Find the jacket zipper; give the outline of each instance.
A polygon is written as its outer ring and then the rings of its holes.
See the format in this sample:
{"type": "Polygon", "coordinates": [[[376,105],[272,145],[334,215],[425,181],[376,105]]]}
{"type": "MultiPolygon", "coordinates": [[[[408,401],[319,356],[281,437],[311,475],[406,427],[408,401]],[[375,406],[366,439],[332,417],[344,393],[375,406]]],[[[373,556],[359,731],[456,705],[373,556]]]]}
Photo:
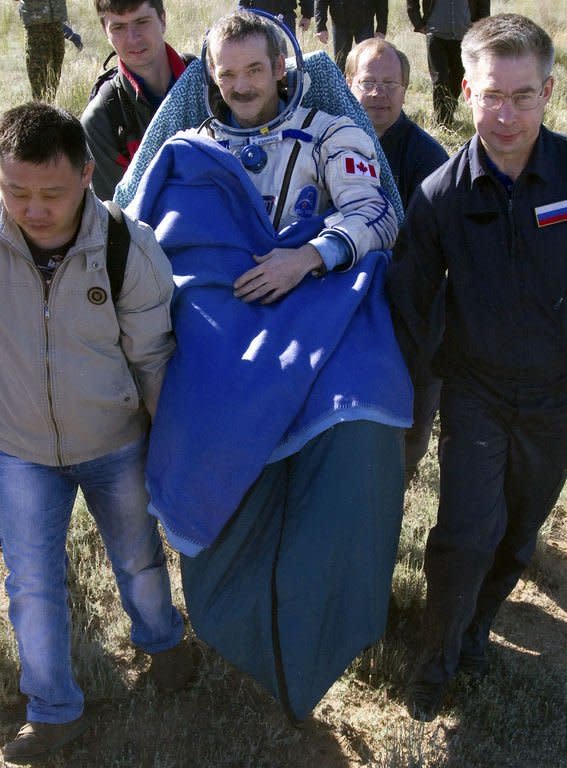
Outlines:
{"type": "Polygon", "coordinates": [[[508,219],[510,234],[510,249],[512,258],[515,260],[516,256],[516,231],[514,219],[514,212],[513,197],[511,193],[508,198],[508,202],[507,209],[508,219]]]}
{"type": "MultiPolygon", "coordinates": [[[[56,420],[54,410],[51,380],[50,351],[49,326],[50,312],[48,304],[49,294],[49,285],[44,282],[43,309],[45,340],[45,361],[47,380],[47,393],[49,412],[52,423],[55,431],[56,441],[56,455],[59,466],[63,466],[63,462],[61,448],[61,435],[56,420]]],[[[44,276],[40,275],[42,282],[44,276]]]]}
{"type": "MultiPolygon", "coordinates": [[[[512,190],[509,196],[507,210],[510,234],[510,251],[513,265],[517,272],[519,289],[520,293],[519,299],[521,312],[524,314],[526,298],[524,294],[525,286],[525,275],[521,258],[518,257],[517,248],[517,233],[514,216],[514,192],[512,190]]],[[[529,350],[529,339],[528,324],[522,323],[521,333],[523,338],[526,350],[529,350]]]]}

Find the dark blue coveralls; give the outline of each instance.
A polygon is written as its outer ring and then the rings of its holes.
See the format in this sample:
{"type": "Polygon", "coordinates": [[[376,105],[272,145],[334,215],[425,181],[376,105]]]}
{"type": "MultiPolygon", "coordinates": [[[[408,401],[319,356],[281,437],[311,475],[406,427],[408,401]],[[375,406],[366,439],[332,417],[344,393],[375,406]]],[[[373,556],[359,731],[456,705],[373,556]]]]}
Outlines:
{"type": "Polygon", "coordinates": [[[567,165],[567,138],[542,128],[526,167],[508,191],[492,172],[478,135],[416,191],[397,245],[389,282],[399,340],[417,379],[426,367],[428,354],[433,354],[433,370],[442,377],[440,459],[441,484],[438,519],[428,538],[425,560],[428,589],[426,616],[426,651],[419,675],[424,682],[443,683],[456,671],[460,655],[483,657],[491,624],[499,607],[515,585],[534,551],[537,532],[552,508],[565,482],[567,462],[567,165]],[[439,348],[425,354],[428,312],[447,269],[448,276],[444,338],[439,348]],[[536,209],[552,204],[557,209],[556,222],[538,228],[536,209]]]}
{"type": "MultiPolygon", "coordinates": [[[[436,140],[410,119],[402,111],[395,123],[387,129],[380,138],[380,143],[389,164],[405,210],[407,210],[411,197],[422,181],[448,159],[446,151],[436,140]]],[[[427,452],[435,416],[439,407],[441,381],[436,378],[431,378],[421,386],[414,386],[414,425],[405,433],[405,473],[406,487],[417,472],[418,464],[427,452]]],[[[440,334],[434,338],[440,339],[442,333],[444,309],[444,285],[433,306],[432,329],[433,334],[440,334]]]]}

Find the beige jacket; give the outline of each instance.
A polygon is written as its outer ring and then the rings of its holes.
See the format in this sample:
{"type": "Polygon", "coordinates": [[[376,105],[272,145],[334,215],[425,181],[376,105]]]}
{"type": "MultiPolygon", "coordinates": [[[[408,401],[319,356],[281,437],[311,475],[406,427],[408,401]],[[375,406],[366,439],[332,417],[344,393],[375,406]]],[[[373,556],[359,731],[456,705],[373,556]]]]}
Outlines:
{"type": "Polygon", "coordinates": [[[145,434],[151,415],[155,410],[166,363],[174,348],[169,309],[173,285],[170,265],[149,226],[127,219],[131,241],[122,292],[114,307],[106,267],[107,208],[88,191],[78,238],[56,272],[48,293],[19,228],[8,216],[0,201],[0,284],[3,290],[0,305],[0,450],[32,462],[55,466],[79,463],[107,454],[145,434]]]}

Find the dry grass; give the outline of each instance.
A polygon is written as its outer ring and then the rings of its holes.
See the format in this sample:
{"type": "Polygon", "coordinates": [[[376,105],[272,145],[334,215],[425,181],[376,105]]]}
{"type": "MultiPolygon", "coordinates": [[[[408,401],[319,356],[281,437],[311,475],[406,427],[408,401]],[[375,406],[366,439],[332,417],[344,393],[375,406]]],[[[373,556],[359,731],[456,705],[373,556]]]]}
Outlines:
{"type": "MultiPolygon", "coordinates": [[[[292,728],[267,694],[204,647],[198,681],[190,690],[170,697],[159,696],[146,679],[147,659],[133,651],[109,566],[84,506],[78,502],[69,538],[75,662],[78,676],[87,694],[92,729],[82,740],[42,764],[50,768],[77,766],[81,768],[314,768],[343,768],[359,766],[383,768],[567,768],[567,491],[544,528],[532,566],[500,613],[494,628],[492,654],[493,672],[481,685],[459,678],[452,686],[444,714],[431,725],[416,724],[407,716],[403,703],[405,682],[420,646],[419,621],[423,605],[425,583],[421,567],[425,535],[436,515],[437,471],[434,444],[424,463],[419,481],[408,492],[388,629],[384,641],[365,652],[337,682],[301,729],[292,728]]],[[[59,103],[79,113],[108,49],[90,4],[68,0],[70,19],[84,37],[85,49],[80,55],[68,44],[59,103]]],[[[567,8],[549,0],[493,0],[493,11],[514,10],[532,16],[551,32],[558,46],[557,87],[546,121],[556,129],[567,131],[567,8]]],[[[412,65],[412,85],[408,95],[407,111],[431,130],[430,82],[425,64],[425,40],[410,31],[403,0],[390,0],[390,37],[409,54],[412,65]]],[[[29,90],[23,62],[23,32],[12,2],[0,5],[1,94],[4,109],[29,98],[29,90]]],[[[6,596],[0,592],[0,743],[13,736],[24,717],[24,702],[18,693],[17,652],[7,615],[6,596]]],[[[203,31],[218,13],[234,5],[226,0],[213,4],[168,0],[168,39],[180,50],[198,53],[203,31]]],[[[437,135],[450,151],[467,139],[472,129],[465,106],[459,106],[457,130],[437,135]]],[[[169,552],[175,603],[184,608],[175,554],[169,552]]],[[[318,47],[311,30],[302,41],[306,51],[318,47]]]]}

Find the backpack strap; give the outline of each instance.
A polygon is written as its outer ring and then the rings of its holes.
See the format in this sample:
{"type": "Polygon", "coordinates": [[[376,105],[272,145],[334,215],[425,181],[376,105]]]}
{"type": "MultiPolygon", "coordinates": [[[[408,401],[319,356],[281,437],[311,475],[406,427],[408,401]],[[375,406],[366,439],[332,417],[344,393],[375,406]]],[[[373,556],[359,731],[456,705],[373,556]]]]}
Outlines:
{"type": "MultiPolygon", "coordinates": [[[[143,136],[143,131],[141,132],[134,104],[129,96],[117,81],[116,76],[119,70],[117,65],[109,67],[110,62],[116,54],[113,50],[106,59],[103,65],[103,71],[98,77],[90,92],[89,101],[100,93],[104,109],[110,124],[113,137],[118,150],[118,163],[126,169],[143,136]]],[[[192,54],[185,53],[180,56],[187,67],[196,57],[192,54]]]]}
{"type": "Polygon", "coordinates": [[[104,84],[112,79],[118,70],[116,63],[115,65],[108,67],[112,59],[116,54],[113,50],[107,57],[104,62],[102,71],[98,75],[90,91],[88,99],[89,102],[94,99],[104,84]]]}
{"type": "Polygon", "coordinates": [[[112,134],[117,146],[119,155],[118,162],[126,168],[133,154],[129,145],[130,140],[138,142],[142,139],[134,106],[127,94],[123,93],[120,85],[116,78],[119,71],[117,65],[109,66],[116,54],[113,50],[104,62],[102,71],[97,78],[89,95],[89,102],[99,94],[102,101],[102,105],[110,123],[112,134]]]}
{"type": "Polygon", "coordinates": [[[116,203],[111,201],[106,203],[109,214],[106,257],[106,266],[110,284],[112,300],[115,306],[121,292],[125,273],[131,237],[121,209],[116,203]]]}
{"type": "Polygon", "coordinates": [[[119,154],[123,158],[125,167],[130,160],[132,155],[128,143],[133,140],[140,141],[139,129],[134,107],[127,95],[122,93],[120,86],[112,79],[102,85],[100,92],[106,114],[110,123],[113,136],[116,142],[119,154]]]}

